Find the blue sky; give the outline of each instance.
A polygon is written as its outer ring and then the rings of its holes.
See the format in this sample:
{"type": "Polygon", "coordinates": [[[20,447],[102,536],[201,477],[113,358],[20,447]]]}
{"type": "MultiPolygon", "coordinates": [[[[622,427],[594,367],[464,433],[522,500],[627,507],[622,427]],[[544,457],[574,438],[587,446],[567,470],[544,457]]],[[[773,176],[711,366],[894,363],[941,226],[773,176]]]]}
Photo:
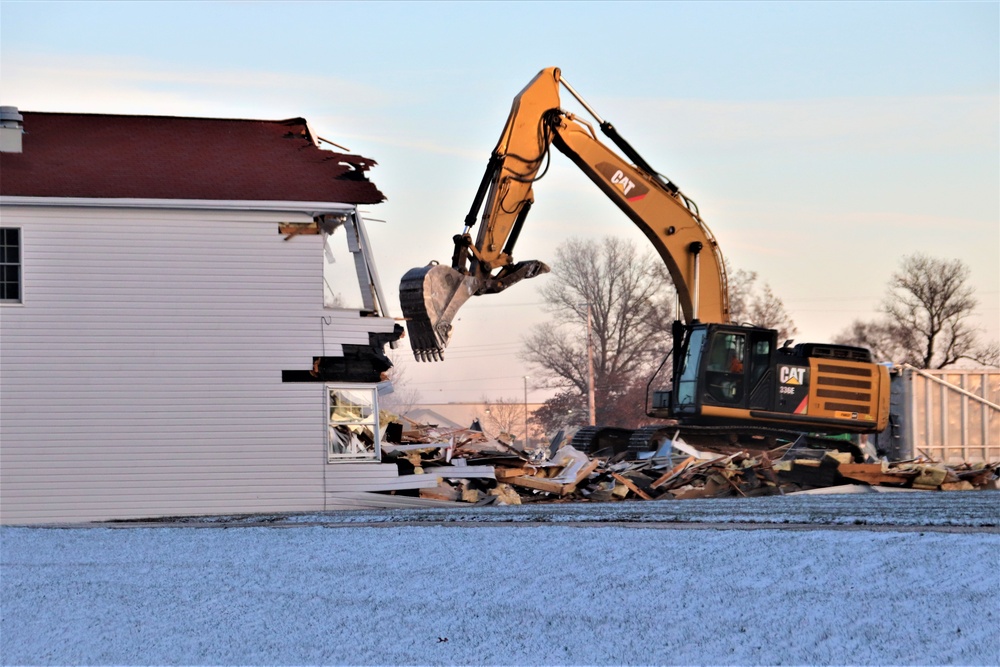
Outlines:
{"type": "MultiPolygon", "coordinates": [[[[856,317],[872,317],[901,256],[917,252],[966,261],[980,301],[980,325],[995,339],[1000,330],[1000,4],[949,2],[823,3],[489,2],[233,2],[5,2],[0,2],[0,87],[3,104],[34,110],[264,118],[306,117],[319,134],[380,162],[370,175],[389,200],[371,208],[373,241],[384,285],[392,293],[406,268],[450,258],[450,238],[460,226],[515,94],[544,66],[561,66],[565,78],[653,164],[694,199],[733,265],[758,272],[784,301],[805,340],[827,341],[856,317]]],[[[428,368],[406,363],[408,380],[428,400],[478,400],[484,396],[520,396],[525,369],[514,359],[522,332],[542,318],[534,285],[528,283],[464,309],[447,362],[428,368]]],[[[537,202],[515,258],[547,260],[567,237],[625,236],[644,249],[644,237],[566,160],[557,155],[549,175],[535,189],[537,202]]]]}

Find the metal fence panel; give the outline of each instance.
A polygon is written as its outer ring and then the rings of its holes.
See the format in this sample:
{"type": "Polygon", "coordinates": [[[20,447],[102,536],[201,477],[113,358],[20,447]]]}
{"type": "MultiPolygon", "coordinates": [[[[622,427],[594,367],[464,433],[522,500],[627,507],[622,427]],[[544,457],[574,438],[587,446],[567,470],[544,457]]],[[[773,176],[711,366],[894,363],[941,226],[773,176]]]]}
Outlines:
{"type": "Polygon", "coordinates": [[[948,464],[1000,461],[1000,369],[951,370],[921,370],[910,367],[904,367],[893,375],[893,418],[894,438],[879,440],[887,444],[886,449],[893,444],[898,444],[897,458],[905,459],[923,455],[948,464]]]}

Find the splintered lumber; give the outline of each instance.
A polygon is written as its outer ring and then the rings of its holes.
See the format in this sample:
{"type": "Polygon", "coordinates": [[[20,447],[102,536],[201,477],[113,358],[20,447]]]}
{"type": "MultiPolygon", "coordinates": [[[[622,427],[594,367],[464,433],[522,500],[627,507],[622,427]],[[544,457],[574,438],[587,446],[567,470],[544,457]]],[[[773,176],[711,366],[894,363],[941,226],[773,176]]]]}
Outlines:
{"type": "Polygon", "coordinates": [[[631,480],[624,476],[618,473],[612,473],[612,477],[617,481],[624,485],[634,493],[645,500],[652,500],[652,498],[640,488],[631,480]]]}
{"type": "Polygon", "coordinates": [[[690,456],[678,464],[668,472],[663,475],[659,478],[652,482],[651,487],[655,489],[664,484],[685,469],[689,465],[695,462],[697,458],[693,456],[690,456]]]}
{"type": "Polygon", "coordinates": [[[995,481],[995,471],[990,467],[983,467],[985,468],[961,471],[957,471],[958,479],[969,481],[973,486],[982,487],[989,485],[991,481],[995,481]]]}
{"type": "Polygon", "coordinates": [[[579,470],[573,482],[573,486],[577,485],[587,478],[597,469],[600,463],[599,459],[593,459],[585,466],[579,470]]]}
{"type": "Polygon", "coordinates": [[[572,482],[567,483],[537,475],[523,475],[509,476],[499,468],[496,470],[497,478],[509,484],[529,488],[563,496],[576,492],[577,485],[584,480],[598,468],[600,460],[595,459],[589,461],[578,469],[572,482]]]}
{"type": "Polygon", "coordinates": [[[740,487],[739,485],[734,482],[730,475],[722,475],[723,479],[735,490],[742,496],[746,498],[746,495],[740,487]]]}
{"type": "Polygon", "coordinates": [[[843,463],[838,466],[838,473],[843,477],[872,485],[891,484],[899,485],[904,484],[908,481],[907,477],[899,475],[888,474],[884,472],[881,464],[877,463],[873,464],[857,463],[843,463]]]}
{"type": "Polygon", "coordinates": [[[773,467],[771,459],[767,453],[761,453],[760,462],[758,469],[759,473],[767,484],[776,486],[779,483],[773,467]]]}
{"type": "Polygon", "coordinates": [[[504,480],[524,476],[533,476],[537,472],[537,468],[530,466],[511,467],[509,466],[497,466],[494,470],[496,478],[504,480]]]}
{"type": "Polygon", "coordinates": [[[502,479],[507,484],[529,488],[559,495],[563,495],[566,491],[566,487],[571,485],[567,485],[544,478],[532,476],[520,476],[502,479]]]}

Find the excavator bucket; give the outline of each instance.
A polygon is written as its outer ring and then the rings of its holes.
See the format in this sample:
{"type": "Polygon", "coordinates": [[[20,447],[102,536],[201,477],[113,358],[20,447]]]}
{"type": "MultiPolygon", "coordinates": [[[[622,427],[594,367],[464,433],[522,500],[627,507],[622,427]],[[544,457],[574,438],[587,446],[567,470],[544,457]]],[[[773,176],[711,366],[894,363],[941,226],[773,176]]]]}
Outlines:
{"type": "Polygon", "coordinates": [[[443,361],[443,351],[449,341],[452,329],[452,322],[458,310],[480,287],[480,280],[444,265],[432,264],[427,266],[409,270],[403,277],[400,284],[400,302],[414,356],[419,361],[443,361]]]}

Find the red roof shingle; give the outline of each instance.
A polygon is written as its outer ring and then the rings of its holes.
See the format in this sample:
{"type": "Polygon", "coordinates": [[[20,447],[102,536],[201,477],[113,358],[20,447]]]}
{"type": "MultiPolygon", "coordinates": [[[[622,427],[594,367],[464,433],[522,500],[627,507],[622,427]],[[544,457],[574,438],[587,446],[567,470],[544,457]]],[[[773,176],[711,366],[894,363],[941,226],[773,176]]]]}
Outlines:
{"type": "Polygon", "coordinates": [[[0,194],[10,196],[218,200],[304,201],[375,204],[386,198],[363,173],[376,163],[372,159],[320,149],[311,140],[304,118],[275,121],[33,112],[21,112],[24,118],[23,153],[0,153],[0,194]]]}

